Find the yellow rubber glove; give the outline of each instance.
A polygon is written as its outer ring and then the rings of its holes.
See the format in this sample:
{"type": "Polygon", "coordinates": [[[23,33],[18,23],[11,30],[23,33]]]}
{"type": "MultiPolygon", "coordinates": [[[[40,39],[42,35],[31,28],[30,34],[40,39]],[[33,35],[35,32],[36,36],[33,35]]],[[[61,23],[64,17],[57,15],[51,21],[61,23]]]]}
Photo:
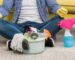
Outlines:
{"type": "MultiPolygon", "coordinates": [[[[3,2],[3,0],[0,0],[0,6],[2,6],[3,2]]],[[[0,14],[0,18],[2,18],[3,17],[1,13],[0,14]]]]}
{"type": "Polygon", "coordinates": [[[1,13],[0,14],[0,18],[2,18],[3,17],[1,13]]]}
{"type": "Polygon", "coordinates": [[[68,11],[68,10],[62,7],[61,8],[57,10],[57,13],[60,17],[65,18],[66,18],[68,11]]]}
{"type": "Polygon", "coordinates": [[[3,2],[3,0],[0,0],[0,6],[2,6],[3,2]]]}

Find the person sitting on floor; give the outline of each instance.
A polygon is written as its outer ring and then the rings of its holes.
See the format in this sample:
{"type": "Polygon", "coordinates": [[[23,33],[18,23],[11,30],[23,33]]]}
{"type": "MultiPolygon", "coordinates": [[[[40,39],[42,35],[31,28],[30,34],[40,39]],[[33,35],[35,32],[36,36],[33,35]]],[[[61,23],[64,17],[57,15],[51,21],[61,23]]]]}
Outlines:
{"type": "MultiPolygon", "coordinates": [[[[59,22],[63,19],[64,15],[68,14],[67,13],[67,10],[59,5],[56,1],[56,0],[0,0],[1,1],[2,1],[2,2],[0,6],[0,35],[1,35],[6,38],[9,39],[7,40],[12,42],[12,39],[15,34],[21,33],[25,33],[25,29],[24,26],[29,24],[29,25],[38,29],[42,31],[47,32],[43,30],[45,29],[48,30],[51,34],[51,38],[53,39],[46,40],[45,44],[47,45],[45,46],[52,47],[54,46],[54,41],[53,41],[56,35],[56,33],[60,31],[62,29],[58,26],[58,22],[59,22]],[[8,15],[9,11],[13,5],[14,9],[14,18],[12,23],[10,23],[4,20],[3,18],[8,15]],[[49,8],[51,9],[51,13],[52,11],[55,15],[53,18],[49,19],[48,17],[49,13],[48,12],[48,8],[49,8]]],[[[10,48],[14,49],[15,46],[11,43],[10,45],[13,46],[10,48]]],[[[18,48],[15,49],[18,50],[18,48]]],[[[20,49],[20,46],[19,47],[20,49]]]]}

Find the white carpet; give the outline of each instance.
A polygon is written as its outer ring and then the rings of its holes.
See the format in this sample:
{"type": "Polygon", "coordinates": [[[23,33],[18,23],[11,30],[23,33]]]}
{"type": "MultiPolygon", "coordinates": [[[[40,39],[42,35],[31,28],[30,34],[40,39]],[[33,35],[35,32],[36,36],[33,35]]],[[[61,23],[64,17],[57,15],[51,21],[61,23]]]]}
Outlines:
{"type": "Polygon", "coordinates": [[[56,36],[58,37],[56,42],[54,43],[56,43],[55,47],[51,48],[45,48],[47,49],[43,52],[39,54],[30,54],[32,55],[26,54],[21,54],[13,53],[12,51],[8,51],[6,45],[2,43],[4,42],[0,42],[0,60],[75,60],[75,46],[71,48],[65,48],[63,45],[62,36],[60,35],[56,36]]]}
{"type": "Polygon", "coordinates": [[[28,54],[18,54],[11,51],[8,51],[5,45],[0,45],[0,60],[75,60],[75,47],[71,48],[64,48],[62,43],[61,42],[57,42],[55,47],[51,48],[45,48],[47,49],[43,52],[39,54],[34,54],[28,55],[30,54],[26,55],[28,54]]]}

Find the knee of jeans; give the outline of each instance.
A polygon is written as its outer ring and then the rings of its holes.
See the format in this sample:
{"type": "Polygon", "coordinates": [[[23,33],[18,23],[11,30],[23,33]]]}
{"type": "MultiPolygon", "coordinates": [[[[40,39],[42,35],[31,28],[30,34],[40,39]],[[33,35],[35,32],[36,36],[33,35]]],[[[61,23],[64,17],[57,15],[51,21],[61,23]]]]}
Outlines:
{"type": "Polygon", "coordinates": [[[60,20],[65,19],[61,17],[59,17],[61,16],[57,16],[57,19],[60,20]]]}
{"type": "Polygon", "coordinates": [[[4,25],[7,24],[8,24],[8,22],[4,20],[0,20],[0,24],[4,25]]]}
{"type": "Polygon", "coordinates": [[[0,23],[4,20],[0,19],[0,23]]]}
{"type": "Polygon", "coordinates": [[[61,21],[62,20],[64,19],[62,18],[58,17],[55,19],[57,23],[61,21]]]}

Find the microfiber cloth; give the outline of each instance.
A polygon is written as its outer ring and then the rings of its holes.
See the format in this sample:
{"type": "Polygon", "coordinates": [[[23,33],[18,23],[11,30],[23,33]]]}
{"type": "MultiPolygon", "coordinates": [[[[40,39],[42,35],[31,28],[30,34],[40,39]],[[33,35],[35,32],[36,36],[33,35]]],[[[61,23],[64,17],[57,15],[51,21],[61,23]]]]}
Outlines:
{"type": "Polygon", "coordinates": [[[65,19],[60,21],[58,24],[61,28],[69,29],[70,30],[75,23],[75,18],[68,18],[70,19],[65,19]]]}

